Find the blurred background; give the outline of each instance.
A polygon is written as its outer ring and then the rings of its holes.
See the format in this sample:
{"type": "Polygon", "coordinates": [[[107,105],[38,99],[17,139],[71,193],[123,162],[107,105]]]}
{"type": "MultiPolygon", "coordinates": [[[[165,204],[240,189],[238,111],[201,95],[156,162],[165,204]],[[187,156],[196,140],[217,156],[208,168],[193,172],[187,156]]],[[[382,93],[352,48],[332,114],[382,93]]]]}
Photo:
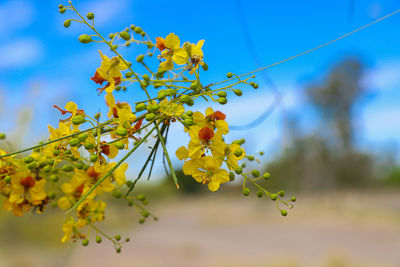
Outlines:
{"type": "MultiPolygon", "coordinates": [[[[0,209],[0,266],[150,266],[400,266],[400,170],[399,153],[400,131],[400,60],[398,31],[400,24],[400,14],[331,45],[257,74],[258,90],[240,88],[245,91],[241,98],[231,95],[228,105],[212,107],[226,113],[231,130],[228,141],[246,137],[245,150],[260,159],[262,163],[248,162],[248,166],[271,172],[271,179],[264,185],[274,192],[284,189],[289,197],[295,195],[298,200],[286,218],[281,216],[271,201],[255,198],[255,191],[247,198],[241,195],[240,183],[234,182],[223,186],[218,193],[212,193],[180,172],[181,163],[174,158],[182,189],[177,193],[172,183],[166,178],[161,164],[156,164],[150,183],[140,184],[138,191],[146,193],[150,202],[150,208],[161,220],[138,225],[136,212],[111,200],[103,227],[111,233],[131,237],[131,241],[118,256],[110,244],[82,246],[61,243],[63,215],[61,211],[51,211],[46,217],[28,213],[22,218],[16,218],[0,209]]],[[[281,60],[322,44],[400,8],[400,0],[278,1],[205,1],[105,0],[89,1],[79,0],[74,4],[82,14],[94,11],[96,28],[103,34],[120,31],[132,24],[142,27],[153,39],[174,32],[183,41],[195,42],[205,38],[204,52],[209,71],[202,73],[203,85],[224,80],[227,72],[242,74],[281,60]]],[[[0,148],[13,151],[46,139],[48,124],[56,126],[60,115],[52,106],[74,101],[89,114],[106,111],[103,95],[97,96],[96,86],[90,79],[100,63],[98,49],[111,56],[107,48],[98,44],[84,45],[78,42],[78,35],[90,32],[82,25],[74,23],[66,30],[62,22],[75,16],[70,12],[58,14],[58,4],[68,5],[66,1],[0,0],[0,132],[7,132],[8,142],[0,141],[0,148]]],[[[170,134],[167,147],[172,151],[189,140],[178,125],[170,134]]],[[[122,101],[141,101],[145,95],[137,88],[132,87],[115,95],[122,101]]],[[[129,177],[134,180],[148,151],[144,149],[130,160],[129,177]]],[[[131,61],[143,48],[133,46],[119,49],[131,61]]],[[[201,103],[194,108],[204,111],[207,103],[201,103]]],[[[156,58],[150,65],[157,66],[156,58]]]]}

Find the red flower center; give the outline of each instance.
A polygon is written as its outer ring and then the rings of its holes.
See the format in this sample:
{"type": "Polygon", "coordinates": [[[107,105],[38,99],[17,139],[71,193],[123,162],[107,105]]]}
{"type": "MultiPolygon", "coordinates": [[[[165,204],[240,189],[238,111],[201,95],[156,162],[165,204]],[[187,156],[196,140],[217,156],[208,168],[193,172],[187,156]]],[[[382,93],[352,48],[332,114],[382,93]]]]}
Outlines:
{"type": "Polygon", "coordinates": [[[33,177],[29,176],[24,178],[23,177],[20,181],[20,184],[26,189],[28,189],[34,187],[35,183],[35,179],[33,177]]]}
{"type": "Polygon", "coordinates": [[[225,114],[220,111],[215,111],[214,113],[208,116],[208,118],[212,121],[221,120],[225,120],[226,116],[225,114]]]}
{"type": "Polygon", "coordinates": [[[87,169],[87,173],[89,177],[95,178],[97,179],[100,175],[100,173],[96,172],[93,166],[92,166],[87,169]]]}
{"type": "Polygon", "coordinates": [[[198,136],[200,140],[208,142],[209,141],[214,137],[214,132],[211,128],[207,127],[202,127],[204,128],[201,128],[198,134],[198,136]]]}

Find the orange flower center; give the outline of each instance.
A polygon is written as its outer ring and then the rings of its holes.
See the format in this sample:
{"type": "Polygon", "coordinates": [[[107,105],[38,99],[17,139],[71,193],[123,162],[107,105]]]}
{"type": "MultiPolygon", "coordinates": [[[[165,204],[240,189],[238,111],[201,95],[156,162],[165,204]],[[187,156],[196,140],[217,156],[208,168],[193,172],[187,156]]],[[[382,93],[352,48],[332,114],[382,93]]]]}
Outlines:
{"type": "Polygon", "coordinates": [[[97,179],[100,175],[100,173],[96,172],[93,166],[92,166],[87,169],[87,173],[89,177],[95,178],[97,179]]]}
{"type": "Polygon", "coordinates": [[[24,178],[23,177],[20,181],[20,184],[26,189],[28,189],[34,187],[35,183],[35,179],[33,177],[29,176],[24,178]]]}
{"type": "Polygon", "coordinates": [[[204,128],[201,128],[198,134],[199,139],[203,141],[209,142],[214,136],[214,132],[211,128],[207,127],[202,127],[204,128]]]}
{"type": "Polygon", "coordinates": [[[208,118],[212,121],[221,120],[225,120],[226,116],[225,114],[220,111],[215,111],[214,113],[208,116],[208,118]]]}

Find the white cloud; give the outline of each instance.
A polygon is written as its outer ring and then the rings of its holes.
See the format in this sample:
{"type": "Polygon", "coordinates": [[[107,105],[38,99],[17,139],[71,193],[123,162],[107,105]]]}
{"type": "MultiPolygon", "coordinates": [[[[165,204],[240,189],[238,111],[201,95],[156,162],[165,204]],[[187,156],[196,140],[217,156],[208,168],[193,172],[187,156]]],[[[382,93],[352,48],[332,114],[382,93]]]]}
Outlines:
{"type": "Polygon", "coordinates": [[[384,62],[380,64],[376,68],[367,71],[365,76],[362,82],[366,87],[371,88],[377,89],[381,91],[387,91],[393,89],[397,90],[400,86],[400,77],[399,73],[400,65],[400,61],[391,61],[389,62],[384,62]]]}
{"type": "Polygon", "coordinates": [[[81,10],[85,10],[95,13],[95,24],[98,26],[103,26],[109,23],[111,20],[124,13],[125,10],[129,9],[129,1],[125,0],[112,0],[114,1],[106,0],[99,1],[92,1],[83,6],[81,10]]]}
{"type": "Polygon", "coordinates": [[[43,47],[40,41],[36,39],[32,38],[25,38],[12,41],[0,46],[0,69],[11,69],[24,67],[29,66],[37,62],[43,57],[44,51],[43,47]]]}
{"type": "Polygon", "coordinates": [[[15,31],[15,30],[24,28],[31,24],[34,18],[35,12],[34,7],[31,2],[20,0],[10,0],[0,4],[0,35],[6,34],[15,31]]]}

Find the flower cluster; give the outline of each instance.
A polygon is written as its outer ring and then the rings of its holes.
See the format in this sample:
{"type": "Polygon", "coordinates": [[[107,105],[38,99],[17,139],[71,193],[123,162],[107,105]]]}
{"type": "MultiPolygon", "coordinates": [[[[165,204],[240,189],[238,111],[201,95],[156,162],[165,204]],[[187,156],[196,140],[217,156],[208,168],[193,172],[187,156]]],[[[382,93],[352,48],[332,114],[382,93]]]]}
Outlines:
{"type": "MultiPolygon", "coordinates": [[[[66,28],[70,27],[72,22],[86,25],[95,33],[79,35],[79,41],[84,44],[95,42],[105,44],[114,54],[111,58],[100,52],[100,64],[90,79],[99,87],[96,94],[104,96],[108,111],[103,115],[98,113],[91,117],[73,102],[68,102],[64,107],[54,106],[60,113],[60,120],[57,127],[48,126],[49,136],[47,140],[33,147],[15,152],[0,151],[0,193],[5,197],[4,208],[18,216],[31,210],[42,214],[48,204],[67,212],[67,217],[62,227],[64,234],[62,242],[81,239],[83,245],[88,245],[89,239],[86,228],[94,229],[96,233],[96,242],[100,243],[103,236],[115,244],[116,251],[121,252],[121,245],[130,240],[121,241],[121,235],[111,237],[95,226],[105,218],[106,200],[103,196],[107,194],[127,202],[129,206],[134,206],[141,216],[138,222],[143,223],[149,217],[158,219],[145,208],[148,202],[144,194],[134,194],[135,186],[146,169],[151,173],[158,149],[162,149],[164,158],[168,165],[170,176],[179,189],[179,184],[166,145],[169,128],[180,124],[190,137],[189,145],[178,148],[176,152],[177,158],[184,161],[182,172],[216,192],[221,185],[235,179],[235,174],[241,177],[244,196],[250,195],[250,189],[245,186],[246,182],[258,190],[257,197],[266,196],[276,202],[281,214],[286,216],[287,211],[279,208],[278,202],[289,207],[295,198],[285,202],[283,190],[274,195],[257,183],[261,178],[269,180],[269,173],[262,174],[255,169],[245,173],[245,163],[241,163],[242,159],[253,160],[255,156],[247,155],[243,147],[244,140],[237,140],[231,143],[225,142],[229,129],[225,114],[209,107],[204,113],[190,110],[199,98],[225,105],[229,95],[242,96],[239,86],[259,87],[253,80],[255,76],[245,77],[227,73],[227,80],[203,86],[201,82],[201,70],[208,71],[202,50],[204,39],[194,43],[186,42],[182,44],[178,36],[172,33],[164,37],[156,37],[155,44],[139,26],[131,25],[120,32],[109,34],[108,38],[102,36],[94,27],[94,13],[88,13],[85,19],[69,1],[69,6],[60,5],[60,13],[72,10],[78,19],[68,19],[63,23],[66,28]],[[145,142],[153,144],[140,172],[135,179],[127,179],[126,174],[128,167],[126,160],[145,142]],[[130,62],[118,52],[118,47],[127,47],[133,44],[147,46],[147,52],[136,57],[136,62],[130,62]],[[117,93],[128,90],[142,90],[146,96],[144,100],[132,103],[118,101],[117,93]],[[18,154],[32,150],[30,155],[20,158],[18,154]],[[149,73],[141,74],[136,71],[141,66],[149,73]],[[150,61],[155,53],[159,53],[155,60],[150,61]]],[[[0,133],[0,140],[6,136],[0,133]]]]}

